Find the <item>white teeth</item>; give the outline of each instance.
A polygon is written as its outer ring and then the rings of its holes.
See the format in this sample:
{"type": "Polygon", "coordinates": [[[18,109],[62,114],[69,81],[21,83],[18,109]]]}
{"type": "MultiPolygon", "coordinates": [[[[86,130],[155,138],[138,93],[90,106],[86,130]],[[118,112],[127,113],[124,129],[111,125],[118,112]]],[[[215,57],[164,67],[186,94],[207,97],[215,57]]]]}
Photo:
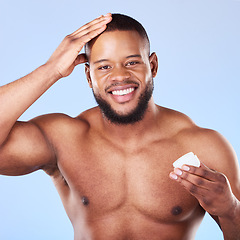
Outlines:
{"type": "Polygon", "coordinates": [[[114,95],[119,95],[120,96],[128,94],[134,91],[134,88],[129,88],[127,89],[122,90],[118,90],[112,91],[113,96],[114,95]]]}

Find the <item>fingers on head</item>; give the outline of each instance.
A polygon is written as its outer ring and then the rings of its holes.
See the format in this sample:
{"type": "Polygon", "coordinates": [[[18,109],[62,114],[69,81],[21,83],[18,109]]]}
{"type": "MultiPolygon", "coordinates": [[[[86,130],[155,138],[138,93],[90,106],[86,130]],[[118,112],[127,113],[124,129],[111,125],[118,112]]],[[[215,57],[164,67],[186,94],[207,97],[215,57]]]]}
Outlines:
{"type": "Polygon", "coordinates": [[[109,22],[110,22],[112,18],[111,19],[111,15],[107,15],[103,16],[103,15],[86,24],[71,34],[74,36],[79,34],[80,33],[84,33],[82,34],[86,33],[83,31],[92,31],[92,30],[100,28],[100,27],[105,25],[109,22]]]}

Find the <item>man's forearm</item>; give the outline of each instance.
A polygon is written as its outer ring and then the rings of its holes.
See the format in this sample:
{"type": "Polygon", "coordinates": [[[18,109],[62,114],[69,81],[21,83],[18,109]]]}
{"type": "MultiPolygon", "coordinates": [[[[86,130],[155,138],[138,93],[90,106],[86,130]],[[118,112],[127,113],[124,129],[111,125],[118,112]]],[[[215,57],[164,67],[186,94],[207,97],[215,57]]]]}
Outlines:
{"type": "Polygon", "coordinates": [[[59,79],[59,75],[55,74],[49,63],[41,66],[26,76],[6,85],[0,87],[0,127],[1,131],[0,140],[0,145],[4,142],[8,135],[12,127],[17,120],[37,99],[49,88],[59,79]]]}
{"type": "Polygon", "coordinates": [[[0,147],[6,139],[13,126],[19,117],[49,88],[58,80],[63,77],[66,77],[71,74],[76,65],[87,62],[86,54],[79,54],[85,44],[103,32],[106,28],[107,23],[111,21],[111,14],[106,14],[105,16],[101,16],[78,29],[78,30],[67,36],[64,39],[46,63],[31,73],[24,77],[9,84],[0,87],[0,127],[1,131],[0,138],[0,147]]]}
{"type": "Polygon", "coordinates": [[[219,217],[219,220],[222,231],[224,236],[224,240],[239,240],[240,238],[240,204],[239,200],[236,199],[236,203],[233,209],[232,213],[230,213],[228,217],[219,217]]]}

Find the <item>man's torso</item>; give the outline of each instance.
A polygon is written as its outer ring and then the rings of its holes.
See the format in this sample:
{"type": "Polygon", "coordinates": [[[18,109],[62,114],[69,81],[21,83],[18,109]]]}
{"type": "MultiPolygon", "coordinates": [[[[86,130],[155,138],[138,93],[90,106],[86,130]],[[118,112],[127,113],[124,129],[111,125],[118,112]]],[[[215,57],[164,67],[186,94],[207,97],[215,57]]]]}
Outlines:
{"type": "Polygon", "coordinates": [[[162,120],[164,127],[146,136],[139,136],[128,139],[116,141],[103,133],[97,125],[95,127],[93,119],[97,122],[97,113],[87,114],[84,128],[78,119],[67,119],[58,124],[54,123],[55,128],[48,126],[51,130],[48,137],[54,146],[58,161],[57,166],[53,166],[46,170],[52,177],[61,197],[67,213],[74,227],[76,240],[82,239],[81,234],[91,233],[91,239],[117,239],[121,240],[150,239],[192,239],[204,213],[197,200],[177,183],[169,178],[169,174],[172,169],[172,163],[180,156],[191,151],[197,151],[198,147],[188,138],[198,128],[185,120],[174,121],[177,113],[161,109],[166,116],[166,120],[162,120]]]}

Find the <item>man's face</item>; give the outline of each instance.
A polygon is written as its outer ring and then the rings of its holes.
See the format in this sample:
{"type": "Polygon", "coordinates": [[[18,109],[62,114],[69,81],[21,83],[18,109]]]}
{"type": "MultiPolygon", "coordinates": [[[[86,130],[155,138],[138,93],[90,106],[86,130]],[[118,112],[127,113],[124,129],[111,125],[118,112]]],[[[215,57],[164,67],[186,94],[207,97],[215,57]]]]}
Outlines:
{"type": "Polygon", "coordinates": [[[156,59],[156,55],[152,55],[149,59],[148,50],[145,40],[142,39],[136,31],[113,31],[111,32],[106,32],[98,37],[91,47],[89,58],[89,68],[87,68],[87,77],[99,106],[106,117],[114,123],[132,123],[141,120],[148,105],[148,102],[152,96],[153,84],[153,78],[152,69],[154,68],[152,59],[156,59]]]}

